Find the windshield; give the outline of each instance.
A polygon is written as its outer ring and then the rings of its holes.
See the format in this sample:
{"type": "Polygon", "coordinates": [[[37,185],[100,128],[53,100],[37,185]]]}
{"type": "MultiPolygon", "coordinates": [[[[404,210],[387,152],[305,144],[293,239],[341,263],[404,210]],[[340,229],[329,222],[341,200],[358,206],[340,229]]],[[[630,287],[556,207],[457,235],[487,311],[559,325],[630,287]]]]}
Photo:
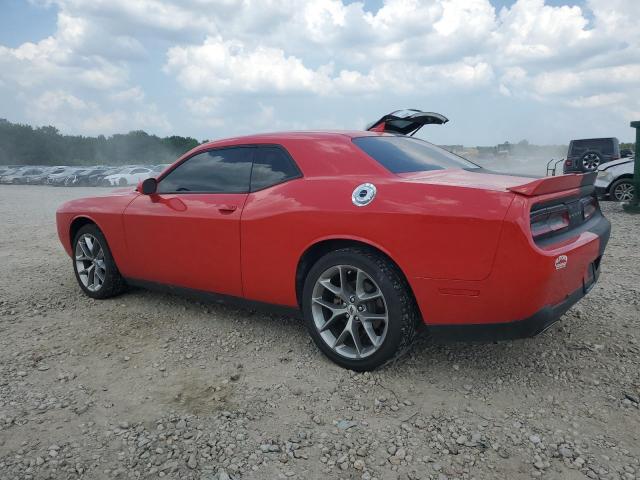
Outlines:
{"type": "Polygon", "coordinates": [[[419,139],[403,136],[369,136],[354,138],[353,142],[362,150],[392,173],[404,173],[445,169],[450,168],[479,168],[479,166],[465,159],[427,142],[419,139]]]}

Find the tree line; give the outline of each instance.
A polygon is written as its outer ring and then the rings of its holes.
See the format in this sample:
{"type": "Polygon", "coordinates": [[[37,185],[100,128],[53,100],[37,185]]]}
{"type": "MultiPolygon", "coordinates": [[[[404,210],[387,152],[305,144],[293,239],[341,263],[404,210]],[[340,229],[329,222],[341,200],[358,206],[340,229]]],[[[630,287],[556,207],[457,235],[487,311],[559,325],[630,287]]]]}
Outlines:
{"type": "Polygon", "coordinates": [[[13,123],[5,119],[0,119],[0,164],[7,165],[17,164],[24,165],[102,165],[153,164],[170,163],[185,152],[200,144],[192,137],[171,136],[162,138],[155,135],[151,135],[141,130],[109,136],[100,135],[96,137],[90,137],[75,135],[63,135],[54,126],[33,127],[29,125],[13,123]]]}

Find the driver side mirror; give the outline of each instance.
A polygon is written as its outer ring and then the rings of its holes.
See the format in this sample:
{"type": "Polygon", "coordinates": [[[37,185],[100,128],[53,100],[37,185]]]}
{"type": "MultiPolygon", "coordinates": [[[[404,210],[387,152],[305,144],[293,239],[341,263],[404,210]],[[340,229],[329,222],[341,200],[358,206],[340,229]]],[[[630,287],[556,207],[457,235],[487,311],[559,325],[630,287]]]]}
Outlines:
{"type": "Polygon", "coordinates": [[[143,195],[150,195],[155,193],[156,192],[158,183],[156,179],[152,177],[145,179],[141,184],[141,186],[139,190],[143,195]]]}

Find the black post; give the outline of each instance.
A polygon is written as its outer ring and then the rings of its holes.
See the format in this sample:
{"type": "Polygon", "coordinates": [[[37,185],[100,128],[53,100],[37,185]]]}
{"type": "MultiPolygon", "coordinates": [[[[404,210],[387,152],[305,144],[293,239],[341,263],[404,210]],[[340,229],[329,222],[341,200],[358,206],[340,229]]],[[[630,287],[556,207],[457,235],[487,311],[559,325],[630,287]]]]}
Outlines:
{"type": "Polygon", "coordinates": [[[640,121],[634,121],[629,125],[636,130],[635,156],[633,181],[634,187],[634,194],[631,201],[623,206],[624,210],[631,213],[640,213],[640,160],[638,147],[640,146],[640,121]]]}

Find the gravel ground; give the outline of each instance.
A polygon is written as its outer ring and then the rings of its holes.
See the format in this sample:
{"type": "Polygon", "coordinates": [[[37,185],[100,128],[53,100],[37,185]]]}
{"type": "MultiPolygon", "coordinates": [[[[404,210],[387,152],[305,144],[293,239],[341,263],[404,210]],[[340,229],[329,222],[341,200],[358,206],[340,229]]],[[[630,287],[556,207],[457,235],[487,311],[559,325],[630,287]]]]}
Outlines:
{"type": "Polygon", "coordinates": [[[64,200],[92,194],[97,190],[0,185],[0,479],[55,478],[103,478],[264,479],[287,478],[322,479],[514,479],[536,477],[555,479],[640,479],[640,376],[637,365],[640,352],[640,218],[624,214],[618,204],[602,205],[614,228],[598,286],[554,327],[537,338],[501,344],[438,344],[422,336],[402,360],[374,373],[357,374],[335,367],[313,346],[299,321],[136,289],[106,302],[82,296],[55,232],[54,211],[64,200]]]}

